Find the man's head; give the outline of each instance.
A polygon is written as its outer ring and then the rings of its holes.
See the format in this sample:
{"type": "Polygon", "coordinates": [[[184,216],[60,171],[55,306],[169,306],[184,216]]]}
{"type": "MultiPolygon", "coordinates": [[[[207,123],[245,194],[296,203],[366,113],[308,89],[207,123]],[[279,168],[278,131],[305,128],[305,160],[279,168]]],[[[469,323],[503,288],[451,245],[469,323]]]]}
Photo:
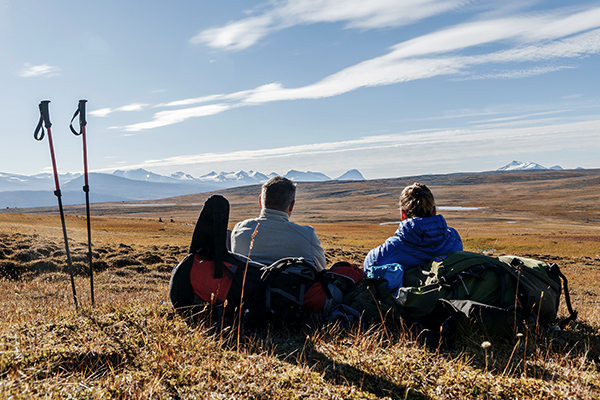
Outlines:
{"type": "Polygon", "coordinates": [[[260,201],[261,207],[287,212],[290,214],[295,203],[295,198],[296,186],[294,182],[282,176],[275,176],[263,184],[261,194],[260,201]]]}
{"type": "Polygon", "coordinates": [[[400,196],[400,203],[403,219],[419,217],[430,217],[436,215],[436,208],[434,198],[432,192],[423,184],[419,183],[415,183],[406,187],[405,187],[400,196]]]}

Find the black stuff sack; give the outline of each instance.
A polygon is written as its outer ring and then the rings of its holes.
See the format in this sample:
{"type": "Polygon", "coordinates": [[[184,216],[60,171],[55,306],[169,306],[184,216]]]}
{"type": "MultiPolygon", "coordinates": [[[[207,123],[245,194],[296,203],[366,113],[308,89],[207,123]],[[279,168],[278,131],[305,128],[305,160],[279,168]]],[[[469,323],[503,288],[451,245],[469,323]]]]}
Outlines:
{"type": "Polygon", "coordinates": [[[176,311],[187,316],[195,313],[202,308],[227,305],[227,310],[235,310],[239,308],[244,297],[251,298],[258,286],[261,270],[265,265],[250,260],[244,256],[229,252],[226,245],[227,237],[227,228],[229,213],[229,203],[225,197],[218,195],[212,195],[205,203],[201,211],[194,230],[188,255],[173,269],[169,286],[169,296],[176,311]]]}

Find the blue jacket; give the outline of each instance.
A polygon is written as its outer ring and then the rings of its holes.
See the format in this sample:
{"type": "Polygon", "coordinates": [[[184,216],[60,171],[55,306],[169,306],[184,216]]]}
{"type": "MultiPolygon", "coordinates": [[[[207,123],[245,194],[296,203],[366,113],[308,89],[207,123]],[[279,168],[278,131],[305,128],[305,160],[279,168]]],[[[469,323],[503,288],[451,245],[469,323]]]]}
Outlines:
{"type": "Polygon", "coordinates": [[[412,267],[429,261],[436,256],[450,252],[463,250],[461,238],[456,230],[447,226],[446,222],[442,215],[436,215],[432,217],[406,219],[401,222],[394,236],[390,237],[381,245],[371,250],[365,259],[363,269],[368,273],[372,266],[379,266],[396,263],[406,267],[412,267]]]}

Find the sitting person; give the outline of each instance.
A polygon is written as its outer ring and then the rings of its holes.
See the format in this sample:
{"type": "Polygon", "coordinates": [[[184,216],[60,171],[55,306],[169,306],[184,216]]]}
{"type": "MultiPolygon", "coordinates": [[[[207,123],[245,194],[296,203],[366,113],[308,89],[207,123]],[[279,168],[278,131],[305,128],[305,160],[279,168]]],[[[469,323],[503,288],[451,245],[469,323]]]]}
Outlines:
{"type": "Polygon", "coordinates": [[[401,215],[402,221],[393,236],[389,238],[381,245],[371,250],[364,260],[363,268],[367,274],[372,276],[376,266],[389,266],[390,272],[397,269],[402,270],[430,261],[434,257],[455,251],[462,251],[463,247],[461,239],[458,233],[455,229],[448,227],[443,216],[437,214],[433,193],[423,184],[415,183],[404,188],[400,197],[401,215]]]}
{"type": "Polygon", "coordinates": [[[231,233],[231,248],[232,252],[244,255],[250,254],[250,259],[266,264],[270,264],[284,257],[302,257],[320,270],[326,269],[326,259],[324,251],[313,228],[309,226],[296,224],[289,221],[295,202],[296,184],[285,177],[277,176],[263,184],[259,202],[262,209],[259,218],[245,220],[236,224],[231,233]],[[250,252],[250,244],[257,225],[259,226],[250,252]]]}

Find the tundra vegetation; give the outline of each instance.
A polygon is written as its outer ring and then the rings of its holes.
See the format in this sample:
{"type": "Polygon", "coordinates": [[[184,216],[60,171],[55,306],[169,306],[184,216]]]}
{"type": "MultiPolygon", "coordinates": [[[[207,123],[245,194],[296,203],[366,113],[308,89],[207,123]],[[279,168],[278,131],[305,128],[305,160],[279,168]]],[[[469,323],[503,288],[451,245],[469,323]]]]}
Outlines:
{"type": "MultiPolygon", "coordinates": [[[[441,211],[451,225],[458,229],[468,250],[494,255],[513,254],[557,263],[569,280],[573,306],[579,313],[578,319],[562,330],[531,329],[513,338],[490,338],[477,334],[464,334],[452,346],[426,347],[410,332],[378,326],[343,330],[334,325],[303,325],[242,329],[239,341],[237,326],[213,331],[208,323],[189,324],[173,313],[168,297],[168,280],[173,266],[186,255],[195,219],[208,193],[126,206],[119,204],[92,205],[93,257],[95,272],[95,307],[90,307],[85,214],[76,206],[67,208],[67,224],[80,308],[75,311],[66,264],[60,222],[56,209],[6,210],[0,216],[0,398],[247,399],[313,398],[318,399],[455,399],[600,398],[600,203],[598,185],[600,172],[576,175],[567,171],[561,172],[492,175],[474,183],[476,176],[421,177],[432,188],[439,206],[474,207],[478,209],[441,211]]],[[[341,259],[360,265],[368,250],[382,241],[396,230],[398,194],[403,186],[417,178],[349,183],[299,184],[298,205],[292,220],[313,225],[324,243],[329,265],[341,259]]],[[[231,223],[257,214],[257,186],[222,192],[232,203],[231,223]]],[[[568,315],[563,302],[558,316],[568,315]]]]}

